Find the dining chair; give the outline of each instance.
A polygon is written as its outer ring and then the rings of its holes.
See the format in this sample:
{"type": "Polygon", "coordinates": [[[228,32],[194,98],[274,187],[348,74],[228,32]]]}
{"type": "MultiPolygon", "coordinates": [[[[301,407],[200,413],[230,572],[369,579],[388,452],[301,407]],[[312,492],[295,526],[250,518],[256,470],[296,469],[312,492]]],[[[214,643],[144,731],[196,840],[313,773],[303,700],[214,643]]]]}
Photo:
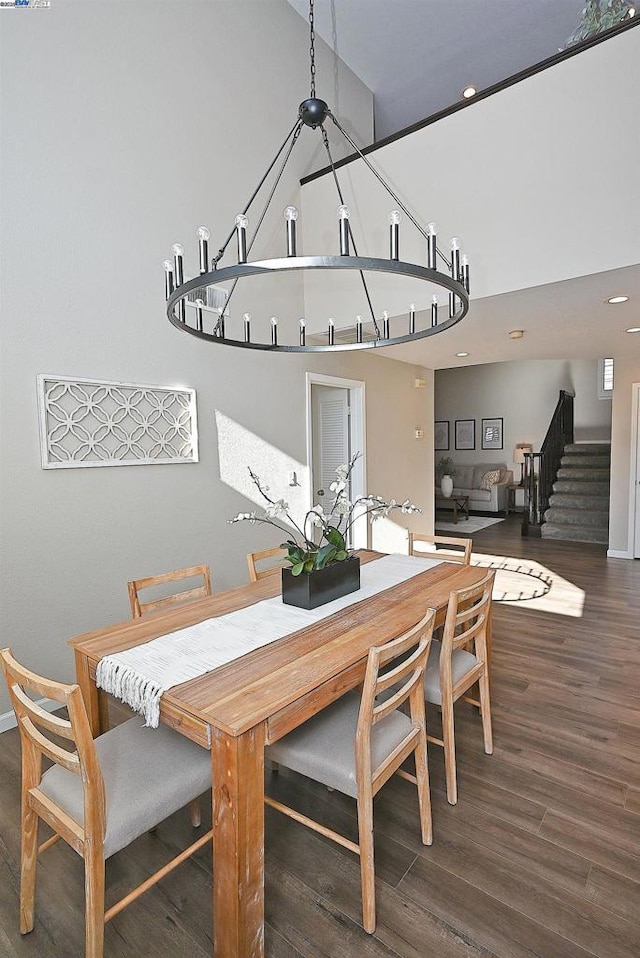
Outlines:
{"type": "Polygon", "coordinates": [[[426,745],[426,732],[423,684],[435,613],[431,608],[420,622],[403,635],[381,646],[369,650],[362,694],[350,692],[265,750],[271,760],[356,799],[359,840],[357,844],[267,795],[265,803],[360,855],[363,925],[366,932],[373,933],[376,923],[373,826],[373,797],[395,772],[417,785],[422,842],[427,846],[433,842],[426,745]],[[415,756],[416,775],[399,768],[412,751],[415,756]],[[399,710],[407,702],[409,715],[399,710]]]}
{"type": "Polygon", "coordinates": [[[421,557],[431,554],[450,562],[456,562],[466,565],[470,565],[472,544],[472,539],[409,532],[409,555],[421,557]],[[426,549],[415,548],[415,543],[424,543],[431,547],[426,549]]]}
{"type": "Polygon", "coordinates": [[[278,561],[270,564],[264,568],[258,568],[256,563],[271,559],[283,560],[287,553],[286,549],[274,548],[255,552],[247,554],[247,559],[250,581],[254,582],[267,576],[279,573],[283,565],[283,561],[278,561]]]}
{"type": "Polygon", "coordinates": [[[132,615],[134,619],[165,608],[211,595],[212,591],[210,570],[208,565],[200,565],[192,567],[173,571],[162,574],[129,581],[128,590],[132,615]],[[140,591],[154,587],[162,586],[185,579],[193,579],[198,578],[202,580],[200,585],[188,588],[183,591],[164,596],[148,602],[141,602],[139,595],[140,591]]]}
{"type": "Polygon", "coordinates": [[[426,701],[441,707],[443,739],[427,736],[428,740],[444,748],[447,796],[448,802],[454,806],[457,802],[457,786],[454,719],[454,703],[460,698],[477,682],[479,687],[479,702],[467,699],[480,708],[485,754],[493,753],[487,635],[490,618],[494,571],[490,570],[485,577],[473,586],[452,591],[449,598],[445,622],[441,641],[433,639],[425,674],[424,689],[426,701]]]}
{"type": "Polygon", "coordinates": [[[211,787],[210,753],[163,725],[156,729],[144,727],[140,718],[131,719],[93,740],[80,688],[45,679],[18,664],[9,648],[0,650],[0,658],[18,724],[22,744],[20,930],[23,935],[34,929],[37,856],[62,838],[85,860],[85,958],[103,958],[104,925],[156,882],[213,838],[210,830],[105,912],[105,861],[211,787]],[[46,712],[31,696],[50,698],[67,709],[68,719],[46,712]],[[38,845],[38,828],[41,818],[55,833],[38,845]],[[42,757],[54,763],[42,772],[42,757]],[[60,744],[60,738],[69,743],[69,749],[60,744]]]}

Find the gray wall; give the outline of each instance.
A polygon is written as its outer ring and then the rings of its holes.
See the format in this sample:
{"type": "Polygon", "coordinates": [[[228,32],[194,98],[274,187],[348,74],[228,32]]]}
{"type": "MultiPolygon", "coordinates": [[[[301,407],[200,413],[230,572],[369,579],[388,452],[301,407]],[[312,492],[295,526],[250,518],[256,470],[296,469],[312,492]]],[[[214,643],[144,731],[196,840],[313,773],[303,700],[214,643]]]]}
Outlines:
{"type": "MultiPolygon", "coordinates": [[[[127,579],[203,561],[211,565],[216,590],[246,579],[245,553],[274,538],[253,527],[228,526],[226,519],[252,503],[220,478],[216,412],[239,424],[247,465],[265,444],[273,448],[276,465],[288,456],[306,464],[305,370],[367,381],[369,489],[430,506],[432,461],[429,425],[433,418],[431,373],[426,390],[414,390],[414,367],[365,355],[314,358],[258,355],[200,343],[170,327],[164,315],[162,262],[175,239],[183,241],[195,269],[195,228],[206,222],[218,243],[293,122],[298,104],[308,91],[307,26],[284,0],[79,3],[57,0],[48,11],[2,16],[1,187],[2,261],[1,439],[0,483],[2,638],[27,665],[64,680],[73,676],[68,637],[128,618],[127,579]],[[181,384],[197,389],[200,442],[199,464],[43,471],[40,466],[36,398],[37,373],[156,384],[181,384]],[[421,424],[428,439],[416,443],[412,433],[421,424]]],[[[338,65],[340,107],[365,143],[371,138],[372,95],[349,71],[338,65]]],[[[312,165],[316,139],[302,149],[277,201],[277,230],[281,230],[281,209],[298,195],[298,177],[312,165]]],[[[330,99],[334,82],[333,59],[321,43],[317,70],[330,99]]],[[[287,285],[280,305],[300,316],[301,288],[295,283],[287,285]]],[[[1,691],[0,714],[9,706],[1,691]]],[[[263,477],[276,486],[279,476],[263,477]]]]}
{"type": "Polygon", "coordinates": [[[633,523],[635,515],[635,505],[632,489],[631,452],[635,438],[632,434],[633,385],[640,382],[640,358],[630,355],[626,360],[616,360],[614,377],[611,483],[610,505],[610,536],[609,547],[612,552],[633,557],[634,549],[633,523]]]}
{"type": "Polygon", "coordinates": [[[518,361],[440,370],[435,372],[435,420],[450,420],[450,453],[436,452],[436,461],[446,454],[458,462],[484,462],[505,461],[518,480],[520,471],[513,463],[513,452],[518,442],[529,442],[537,452],[544,438],[561,389],[575,392],[574,412],[576,441],[609,441],[611,434],[611,400],[599,400],[597,396],[597,362],[585,360],[559,360],[555,361],[518,361]],[[503,417],[504,434],[503,451],[481,450],[481,419],[503,417]],[[455,419],[476,419],[476,449],[472,452],[455,450],[455,419]]]}

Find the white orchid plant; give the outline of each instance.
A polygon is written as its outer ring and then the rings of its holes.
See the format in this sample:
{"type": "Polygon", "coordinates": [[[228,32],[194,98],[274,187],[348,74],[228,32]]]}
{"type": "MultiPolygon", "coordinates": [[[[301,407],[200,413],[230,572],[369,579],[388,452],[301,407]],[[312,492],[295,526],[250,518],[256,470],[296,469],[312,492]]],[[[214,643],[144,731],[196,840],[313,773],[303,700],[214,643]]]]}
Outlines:
{"type": "Polygon", "coordinates": [[[261,515],[254,512],[237,514],[228,523],[244,522],[268,524],[290,536],[292,527],[297,534],[297,539],[287,538],[280,546],[288,551],[286,557],[291,564],[291,572],[295,576],[324,568],[329,565],[346,560],[354,553],[348,546],[349,533],[357,518],[367,515],[372,522],[397,510],[404,514],[421,513],[420,509],[408,499],[401,503],[393,499],[387,500],[375,495],[357,497],[354,501],[350,500],[348,491],[353,468],[360,454],[356,453],[348,463],[336,468],[336,480],[331,483],[329,490],[334,496],[326,513],[320,504],[314,505],[306,514],[300,525],[291,516],[288,503],[283,499],[273,499],[268,488],[249,467],[249,474],[260,494],[267,504],[261,515]]]}

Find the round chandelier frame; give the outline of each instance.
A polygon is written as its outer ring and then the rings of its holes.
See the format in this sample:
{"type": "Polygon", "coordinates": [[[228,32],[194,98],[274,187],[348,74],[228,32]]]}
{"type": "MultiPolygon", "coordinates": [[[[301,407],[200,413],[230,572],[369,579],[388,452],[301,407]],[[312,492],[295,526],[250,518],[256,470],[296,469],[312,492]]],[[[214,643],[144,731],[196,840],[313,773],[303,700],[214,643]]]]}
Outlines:
{"type": "Polygon", "coordinates": [[[164,262],[167,317],[175,327],[205,341],[243,348],[280,352],[313,352],[354,350],[401,344],[437,335],[461,321],[469,310],[469,266],[467,258],[461,256],[458,239],[451,239],[451,257],[445,255],[438,246],[436,226],[431,222],[424,228],[360,149],[323,100],[315,97],[315,53],[314,0],[310,0],[311,96],[300,104],[296,121],[261,179],[217,254],[209,261],[209,230],[205,227],[198,228],[199,252],[199,276],[184,280],[183,246],[174,243],[172,259],[164,262]],[[256,341],[249,312],[242,315],[242,336],[229,336],[229,304],[239,281],[252,277],[308,270],[345,270],[359,272],[368,308],[367,325],[373,325],[373,335],[364,336],[364,316],[355,317],[354,339],[335,343],[336,332],[344,340],[344,330],[337,331],[334,319],[329,319],[326,331],[310,330],[312,342],[307,343],[306,320],[299,319],[298,342],[282,342],[276,316],[270,319],[270,341],[256,341]],[[296,223],[299,211],[290,205],[285,211],[287,256],[251,262],[248,257],[293,150],[304,127],[320,130],[338,196],[339,254],[297,256],[296,223]],[[358,256],[350,218],[331,152],[325,124],[328,118],[398,206],[389,213],[389,258],[358,256]],[[448,291],[448,308],[445,312],[435,295],[426,310],[429,320],[420,329],[415,313],[425,311],[410,303],[406,321],[382,311],[381,330],[365,276],[368,272],[381,273],[423,281],[448,291]],[[426,266],[399,260],[399,227],[403,212],[426,241],[426,266]],[[247,237],[248,212],[283,154],[282,160],[250,241],[247,237]],[[235,235],[237,242],[237,263],[217,268],[235,235]],[[233,282],[223,306],[214,306],[209,302],[227,281],[233,282]],[[211,317],[210,329],[205,328],[205,318],[211,317]],[[445,271],[437,269],[438,259],[443,263],[445,271]],[[397,330],[402,321],[405,331],[397,330]],[[391,336],[391,321],[396,328],[391,336]]]}

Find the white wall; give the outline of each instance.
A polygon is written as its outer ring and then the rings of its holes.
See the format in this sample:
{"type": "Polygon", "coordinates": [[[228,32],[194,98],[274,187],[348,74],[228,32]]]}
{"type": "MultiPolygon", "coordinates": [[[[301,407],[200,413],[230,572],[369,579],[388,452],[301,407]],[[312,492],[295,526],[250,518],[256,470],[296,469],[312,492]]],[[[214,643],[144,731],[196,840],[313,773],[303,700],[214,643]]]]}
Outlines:
{"type": "Polygon", "coordinates": [[[519,482],[520,468],[513,463],[513,452],[518,442],[530,442],[534,451],[539,451],[547,431],[561,389],[574,393],[574,424],[576,441],[609,441],[611,434],[611,400],[598,400],[597,395],[597,362],[585,360],[518,361],[440,370],[435,372],[435,419],[450,421],[450,453],[436,452],[436,460],[447,454],[457,463],[505,461],[519,482]],[[481,419],[503,417],[504,437],[502,452],[481,449],[481,419]],[[455,451],[455,419],[476,419],[476,451],[455,451]]]}
{"type": "MultiPolygon", "coordinates": [[[[472,298],[480,298],[640,263],[640,230],[636,227],[640,208],[640,179],[637,175],[637,158],[640,147],[640,125],[631,121],[637,112],[636,91],[640,85],[640,29],[632,29],[446,118],[375,151],[370,157],[415,211],[423,225],[432,220],[439,224],[440,245],[448,252],[448,240],[454,234],[461,237],[473,269],[472,298]]],[[[387,213],[394,205],[361,162],[340,170],[345,182],[357,184],[359,202],[354,205],[354,227],[365,255],[388,255],[387,213]]],[[[333,185],[327,176],[303,186],[307,246],[321,249],[338,237],[333,223],[326,226],[321,213],[326,203],[333,203],[333,185]]],[[[407,295],[401,284],[385,288],[384,306],[394,315],[404,313],[411,298],[421,306],[431,301],[407,295]]],[[[307,311],[326,317],[330,300],[320,278],[305,288],[307,311]]],[[[401,228],[402,257],[424,263],[424,243],[405,221],[401,228]]],[[[360,312],[355,285],[352,290],[351,315],[360,312]]]]}
{"type": "MultiPolygon", "coordinates": [[[[183,240],[193,269],[196,251],[195,228],[206,222],[218,243],[289,128],[308,88],[306,24],[284,0],[252,0],[84,3],[58,0],[47,11],[2,16],[1,264],[2,299],[0,515],[1,529],[0,582],[2,638],[27,665],[65,680],[74,675],[67,638],[129,617],[125,582],[131,578],[199,562],[210,563],[216,590],[246,580],[245,553],[274,538],[256,527],[227,525],[227,518],[249,507],[245,475],[220,477],[231,433],[245,463],[277,470],[265,478],[273,486],[286,480],[286,464],[292,459],[306,469],[305,371],[309,369],[367,381],[369,489],[431,504],[432,444],[412,439],[416,424],[428,430],[433,417],[432,388],[414,390],[415,368],[369,356],[271,356],[200,343],[170,327],[164,314],[162,263],[173,241],[183,240]],[[200,447],[199,464],[43,471],[40,466],[35,385],[37,373],[159,384],[184,384],[197,389],[200,447]],[[215,414],[227,417],[219,436],[215,414]]],[[[371,131],[372,95],[340,66],[340,103],[366,140],[371,131]]],[[[303,145],[278,203],[277,221],[311,160],[312,149],[303,145]]],[[[320,43],[318,71],[333,82],[333,61],[320,43]]],[[[300,313],[300,286],[288,286],[283,305],[300,313]]],[[[9,706],[1,691],[0,714],[9,706]]]]}

